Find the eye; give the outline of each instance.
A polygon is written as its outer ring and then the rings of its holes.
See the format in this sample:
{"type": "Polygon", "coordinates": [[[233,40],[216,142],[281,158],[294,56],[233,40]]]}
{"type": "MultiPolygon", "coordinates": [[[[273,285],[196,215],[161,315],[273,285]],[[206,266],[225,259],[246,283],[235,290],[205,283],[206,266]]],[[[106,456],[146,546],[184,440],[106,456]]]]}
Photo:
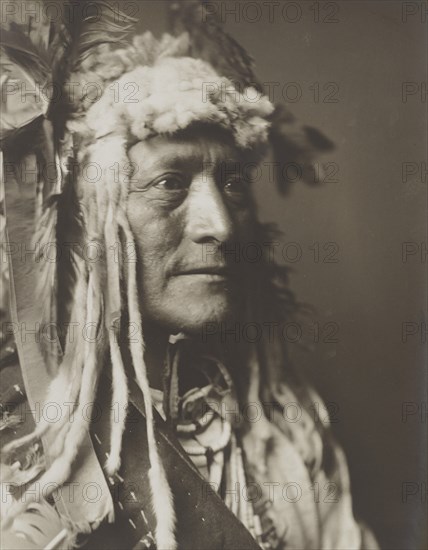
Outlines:
{"type": "Polygon", "coordinates": [[[178,191],[186,191],[188,187],[188,183],[184,177],[178,174],[166,174],[156,180],[152,183],[152,187],[164,192],[171,191],[171,192],[178,191]]]}
{"type": "Polygon", "coordinates": [[[228,179],[224,184],[224,188],[225,192],[233,194],[247,194],[249,190],[249,186],[247,181],[246,181],[241,177],[237,176],[228,179]]]}

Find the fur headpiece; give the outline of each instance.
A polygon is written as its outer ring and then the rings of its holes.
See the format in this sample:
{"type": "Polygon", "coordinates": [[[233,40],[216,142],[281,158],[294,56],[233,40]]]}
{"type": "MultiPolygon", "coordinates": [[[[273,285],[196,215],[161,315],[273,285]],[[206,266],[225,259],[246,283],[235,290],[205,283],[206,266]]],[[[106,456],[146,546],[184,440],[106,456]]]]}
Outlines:
{"type": "MultiPolygon", "coordinates": [[[[275,109],[268,98],[252,87],[239,91],[229,79],[220,75],[205,61],[184,56],[189,40],[187,32],[177,39],[166,34],[161,41],[157,41],[149,32],[135,38],[131,48],[93,56],[94,69],[105,61],[107,68],[119,61],[115,74],[122,66],[126,71],[112,83],[111,79],[103,81],[104,90],[81,120],[71,121],[68,125],[69,130],[76,131],[87,139],[98,139],[108,135],[120,135],[130,140],[143,140],[157,134],[172,134],[187,127],[193,122],[205,122],[219,125],[231,132],[240,148],[252,148],[267,142],[269,123],[268,118],[275,109]],[[147,56],[138,50],[143,45],[153,52],[157,52],[157,56],[149,66],[142,63],[147,56]]],[[[86,84],[95,72],[91,67],[88,72],[80,75],[86,84]]]]}

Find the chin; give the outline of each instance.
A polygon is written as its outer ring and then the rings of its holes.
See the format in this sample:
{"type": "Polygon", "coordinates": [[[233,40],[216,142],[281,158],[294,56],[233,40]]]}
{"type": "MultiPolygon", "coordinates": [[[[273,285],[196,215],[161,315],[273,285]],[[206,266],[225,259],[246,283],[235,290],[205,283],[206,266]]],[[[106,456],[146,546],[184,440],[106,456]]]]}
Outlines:
{"type": "Polygon", "coordinates": [[[183,332],[195,337],[204,337],[209,332],[220,331],[220,325],[237,316],[239,306],[234,299],[233,301],[227,296],[198,297],[184,294],[178,299],[168,301],[161,310],[159,308],[155,315],[150,316],[156,323],[162,325],[172,334],[183,332]]]}
{"type": "Polygon", "coordinates": [[[209,311],[195,311],[194,314],[182,319],[179,325],[179,330],[193,336],[206,338],[207,335],[221,331],[221,325],[229,320],[233,315],[233,309],[222,308],[220,309],[216,309],[209,311]]]}

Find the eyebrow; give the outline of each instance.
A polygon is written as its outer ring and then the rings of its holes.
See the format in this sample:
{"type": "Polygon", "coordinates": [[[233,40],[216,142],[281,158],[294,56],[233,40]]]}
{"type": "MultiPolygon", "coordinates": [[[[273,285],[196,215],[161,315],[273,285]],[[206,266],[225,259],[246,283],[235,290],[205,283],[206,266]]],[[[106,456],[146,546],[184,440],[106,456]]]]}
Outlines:
{"type": "Polygon", "coordinates": [[[195,172],[206,167],[214,168],[214,171],[218,171],[222,166],[233,167],[240,163],[239,155],[237,155],[233,158],[218,158],[211,161],[203,161],[201,157],[196,158],[194,154],[170,154],[157,158],[146,165],[142,164],[139,168],[138,172],[141,177],[148,178],[153,177],[153,172],[159,171],[159,172],[171,169],[175,169],[183,171],[195,172]]]}

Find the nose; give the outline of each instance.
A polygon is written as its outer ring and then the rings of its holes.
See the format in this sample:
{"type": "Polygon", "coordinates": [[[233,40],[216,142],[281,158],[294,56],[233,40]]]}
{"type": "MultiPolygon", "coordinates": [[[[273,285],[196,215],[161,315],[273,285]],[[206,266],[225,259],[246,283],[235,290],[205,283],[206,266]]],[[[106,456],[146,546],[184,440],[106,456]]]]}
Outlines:
{"type": "Polygon", "coordinates": [[[225,243],[232,238],[234,230],[234,223],[223,196],[213,177],[207,177],[206,175],[195,179],[192,183],[187,200],[186,225],[188,235],[195,243],[204,243],[214,241],[221,243],[225,243]]]}

